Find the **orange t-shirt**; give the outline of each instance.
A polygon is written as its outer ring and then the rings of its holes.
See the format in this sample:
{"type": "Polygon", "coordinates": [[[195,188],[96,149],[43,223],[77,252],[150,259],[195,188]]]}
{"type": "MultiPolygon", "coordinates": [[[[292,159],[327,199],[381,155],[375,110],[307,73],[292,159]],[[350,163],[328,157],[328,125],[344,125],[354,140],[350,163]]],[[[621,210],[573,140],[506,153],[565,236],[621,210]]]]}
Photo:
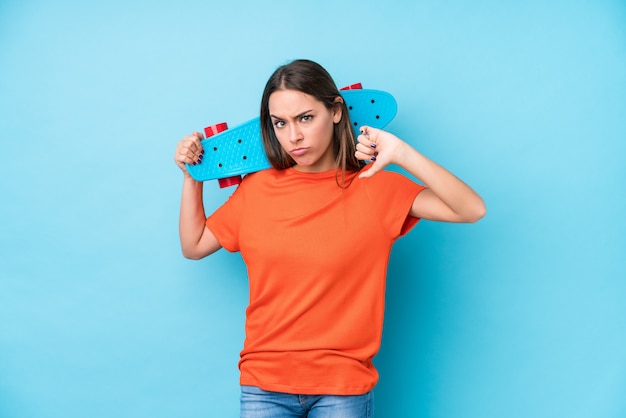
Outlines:
{"type": "Polygon", "coordinates": [[[365,393],[374,387],[379,377],[371,361],[379,349],[383,324],[386,272],[392,244],[417,223],[418,219],[408,215],[413,201],[423,187],[399,174],[383,171],[368,179],[358,179],[356,173],[346,174],[346,183],[353,179],[351,185],[344,190],[337,185],[335,170],[319,173],[303,173],[290,168],[285,170],[270,169],[248,175],[226,203],[207,219],[206,224],[226,250],[240,252],[248,268],[250,300],[246,313],[246,337],[239,364],[241,385],[256,386],[269,391],[302,394],[352,395],[365,393]]]}

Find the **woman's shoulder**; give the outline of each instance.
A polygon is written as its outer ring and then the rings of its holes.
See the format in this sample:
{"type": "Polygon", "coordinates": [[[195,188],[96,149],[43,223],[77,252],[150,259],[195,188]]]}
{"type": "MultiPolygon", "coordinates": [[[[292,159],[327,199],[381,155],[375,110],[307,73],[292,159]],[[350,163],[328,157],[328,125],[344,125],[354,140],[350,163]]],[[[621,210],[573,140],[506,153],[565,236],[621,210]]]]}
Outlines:
{"type": "MultiPolygon", "coordinates": [[[[383,169],[372,176],[367,178],[361,179],[361,184],[368,190],[377,194],[384,195],[400,193],[400,194],[407,193],[414,193],[420,191],[425,187],[408,176],[400,172],[383,169]]],[[[368,170],[367,166],[364,170],[368,170]]]]}
{"type": "Polygon", "coordinates": [[[262,170],[247,174],[243,177],[243,182],[251,183],[255,183],[264,182],[276,178],[280,171],[273,168],[268,168],[262,170]]]}
{"type": "MultiPolygon", "coordinates": [[[[387,184],[395,180],[406,181],[411,181],[408,177],[401,173],[389,170],[385,168],[374,175],[366,179],[369,182],[373,184],[387,184]]],[[[372,165],[367,165],[360,171],[364,172],[370,169],[372,165]]]]}
{"type": "Polygon", "coordinates": [[[269,168],[247,174],[243,178],[241,184],[237,187],[248,189],[258,189],[263,186],[274,184],[279,177],[283,175],[282,170],[278,170],[273,168],[269,168]]]}

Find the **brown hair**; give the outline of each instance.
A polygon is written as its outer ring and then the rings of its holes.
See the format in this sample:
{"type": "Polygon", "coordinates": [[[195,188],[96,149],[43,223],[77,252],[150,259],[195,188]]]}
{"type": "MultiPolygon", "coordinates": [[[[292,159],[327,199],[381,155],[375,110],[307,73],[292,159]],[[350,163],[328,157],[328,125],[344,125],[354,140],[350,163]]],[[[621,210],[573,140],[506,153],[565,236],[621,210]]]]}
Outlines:
{"type": "Polygon", "coordinates": [[[342,109],[342,119],[334,125],[332,145],[337,169],[341,169],[342,185],[346,171],[359,171],[365,164],[355,157],[355,139],[350,120],[347,107],[344,101],[335,101],[341,95],[329,73],[321,65],[309,60],[296,60],[278,68],[271,76],[266,84],[261,101],[260,114],[261,129],[265,151],[269,161],[274,168],[281,170],[294,166],[295,162],[282,148],[275,135],[269,112],[269,98],[272,93],[278,90],[297,90],[315,98],[324,104],[328,110],[340,105],[342,109]]]}

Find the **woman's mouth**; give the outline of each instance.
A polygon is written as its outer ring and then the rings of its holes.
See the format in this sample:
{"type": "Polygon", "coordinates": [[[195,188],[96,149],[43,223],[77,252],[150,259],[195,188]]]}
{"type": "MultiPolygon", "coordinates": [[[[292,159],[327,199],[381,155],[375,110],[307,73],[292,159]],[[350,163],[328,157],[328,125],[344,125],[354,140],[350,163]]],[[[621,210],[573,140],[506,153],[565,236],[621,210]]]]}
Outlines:
{"type": "Polygon", "coordinates": [[[301,156],[308,152],[309,148],[297,148],[290,151],[290,154],[296,156],[301,156]]]}

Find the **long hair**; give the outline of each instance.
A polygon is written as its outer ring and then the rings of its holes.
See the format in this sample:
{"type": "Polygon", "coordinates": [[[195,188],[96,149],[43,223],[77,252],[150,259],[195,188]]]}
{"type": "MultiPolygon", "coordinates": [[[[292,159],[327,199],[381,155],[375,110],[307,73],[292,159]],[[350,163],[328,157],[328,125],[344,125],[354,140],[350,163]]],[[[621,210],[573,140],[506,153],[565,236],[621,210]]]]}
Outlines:
{"type": "Polygon", "coordinates": [[[342,114],[341,120],[334,125],[332,144],[337,170],[341,169],[342,182],[340,186],[344,186],[345,173],[358,171],[365,165],[355,157],[355,139],[350,120],[347,107],[344,101],[336,102],[337,97],[342,97],[329,73],[321,65],[309,60],[296,60],[278,68],[271,76],[266,84],[262,97],[260,111],[260,123],[265,151],[269,161],[274,168],[281,170],[294,166],[295,162],[283,149],[276,137],[269,110],[269,96],[277,90],[296,90],[313,97],[323,103],[326,108],[330,110],[337,106],[341,106],[342,114]]]}

